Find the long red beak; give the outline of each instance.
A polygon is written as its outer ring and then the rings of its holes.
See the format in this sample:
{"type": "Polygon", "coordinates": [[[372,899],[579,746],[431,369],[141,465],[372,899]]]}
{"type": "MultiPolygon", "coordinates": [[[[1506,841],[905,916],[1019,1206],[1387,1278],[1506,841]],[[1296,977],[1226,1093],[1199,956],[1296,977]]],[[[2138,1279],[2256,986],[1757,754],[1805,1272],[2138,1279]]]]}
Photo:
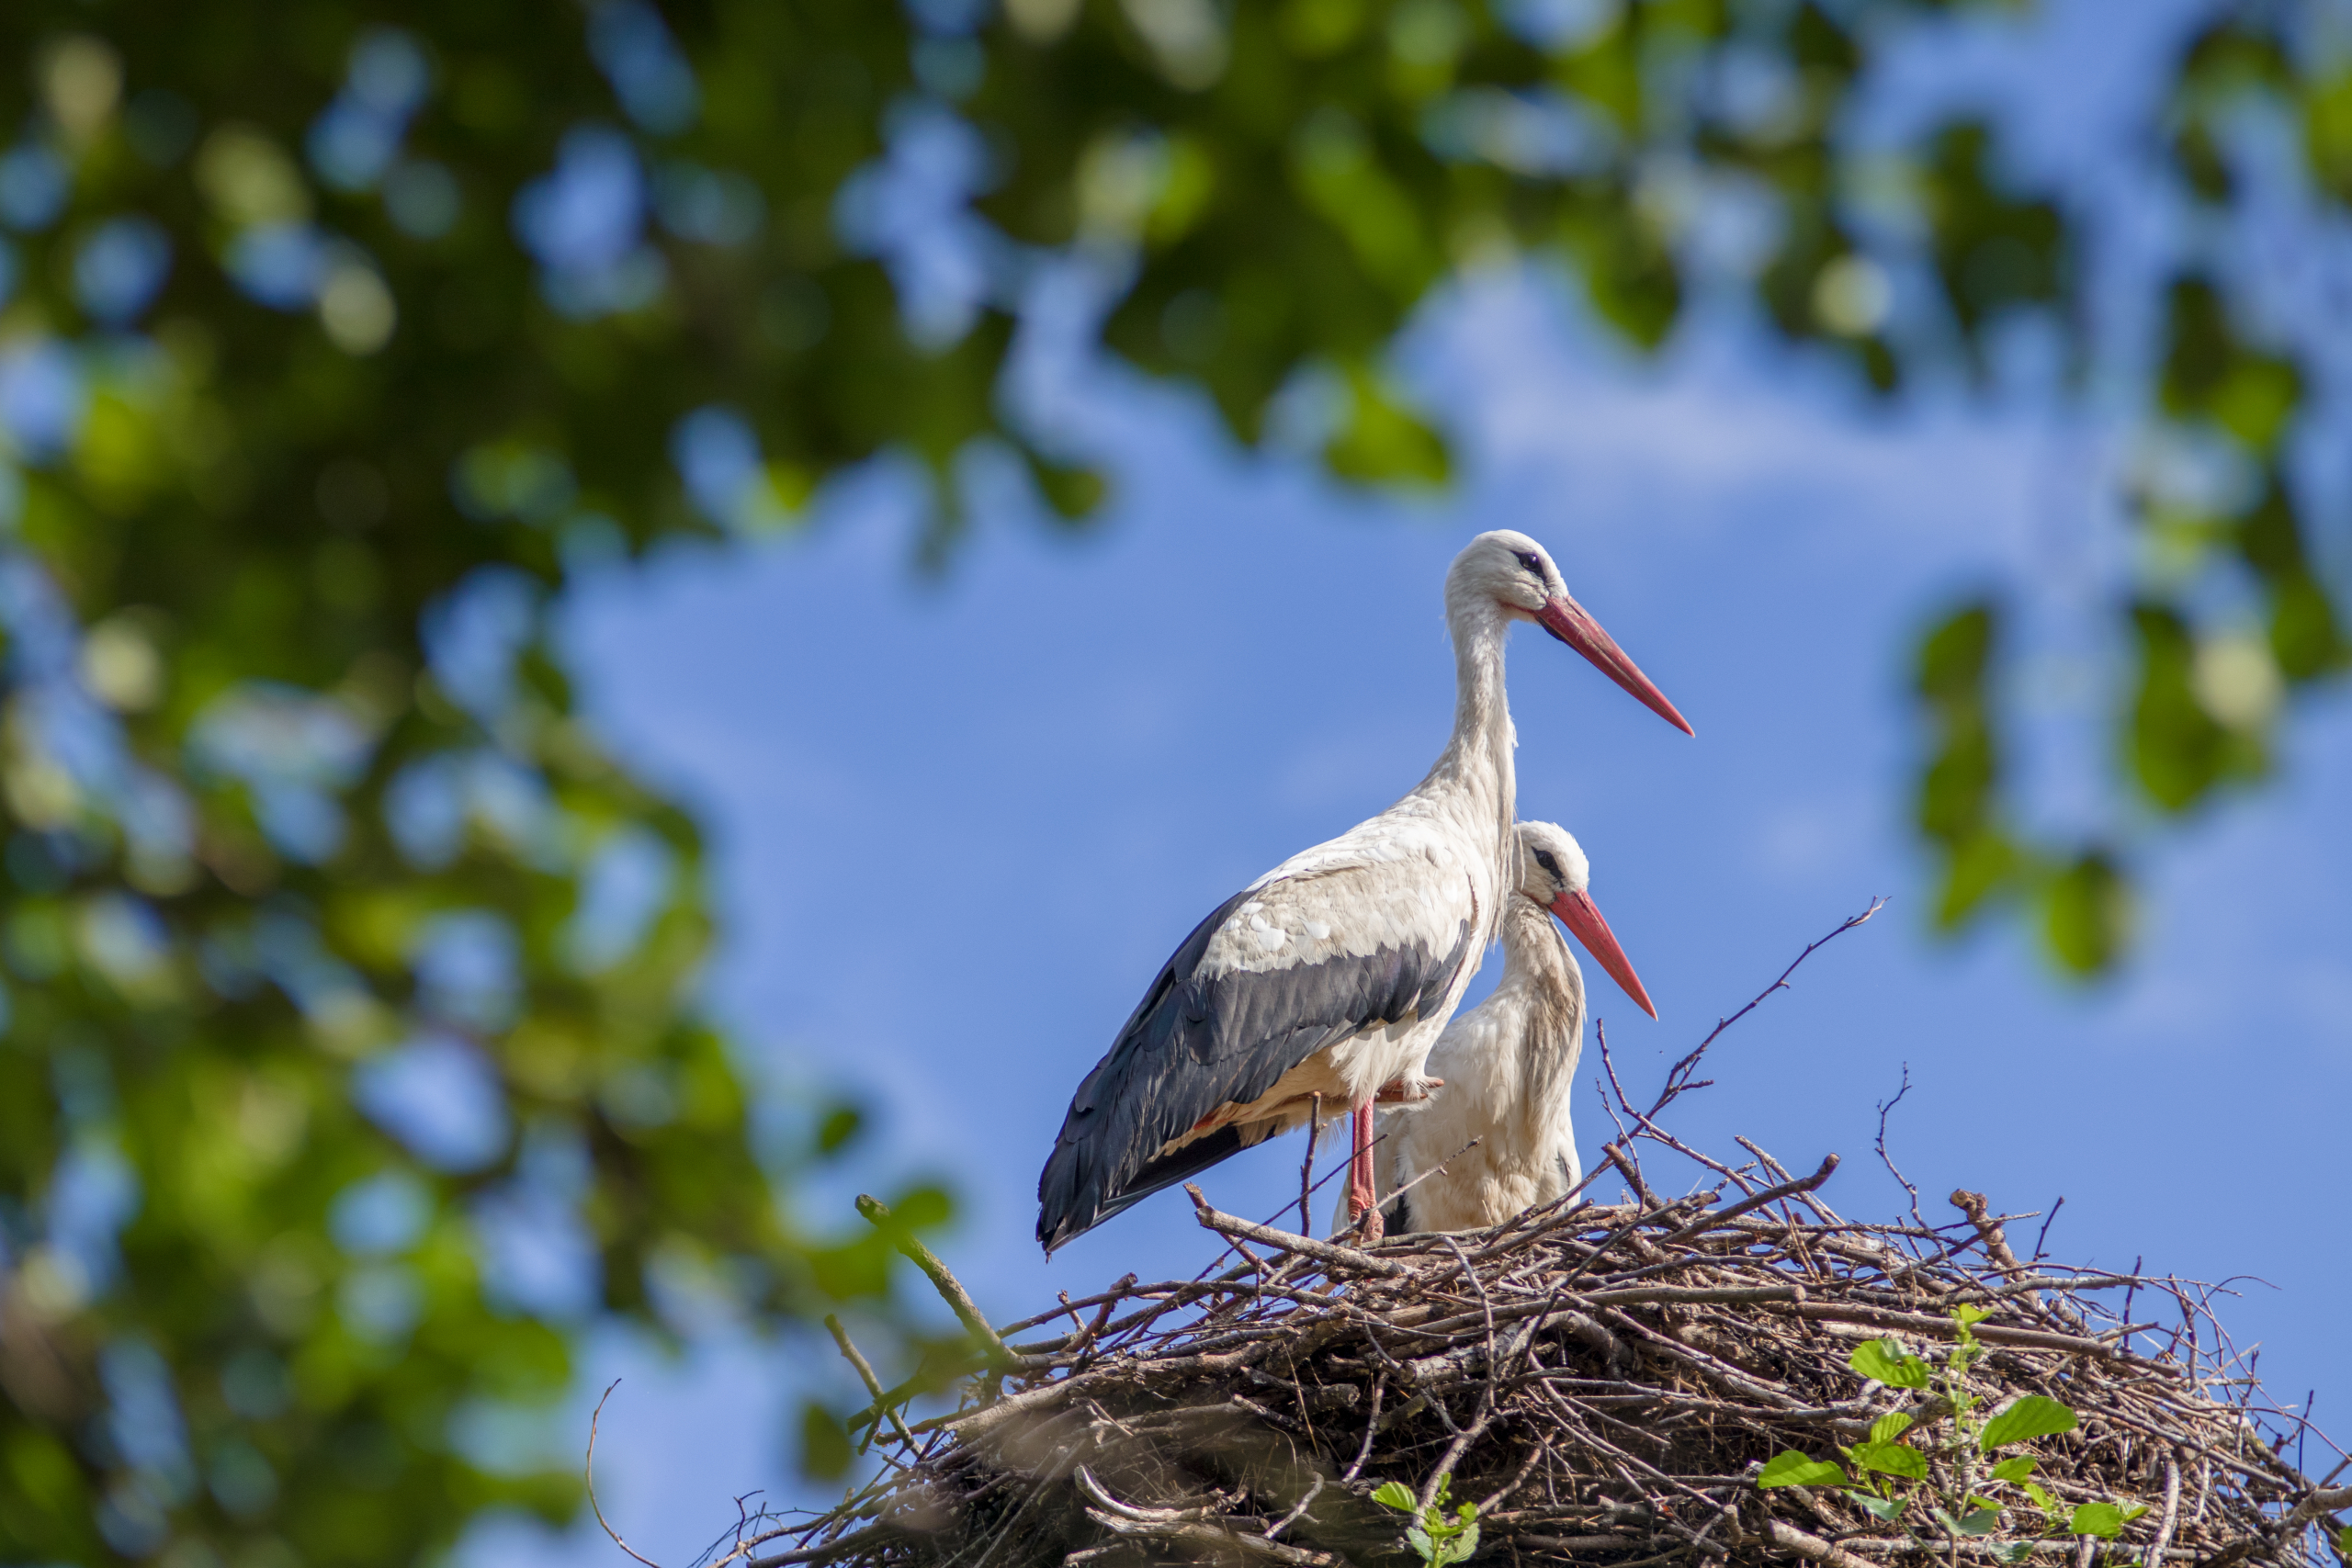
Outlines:
{"type": "Polygon", "coordinates": [[[1655,1007],[1598,908],[1588,893],[1563,892],[1549,908],[1636,1004],[1655,1020],[1657,1016],[1655,1007]]]}
{"type": "Polygon", "coordinates": [[[1636,698],[1685,733],[1695,736],[1691,726],[1579,604],[1564,593],[1550,599],[1535,617],[1555,637],[1573,648],[1636,698]]]}

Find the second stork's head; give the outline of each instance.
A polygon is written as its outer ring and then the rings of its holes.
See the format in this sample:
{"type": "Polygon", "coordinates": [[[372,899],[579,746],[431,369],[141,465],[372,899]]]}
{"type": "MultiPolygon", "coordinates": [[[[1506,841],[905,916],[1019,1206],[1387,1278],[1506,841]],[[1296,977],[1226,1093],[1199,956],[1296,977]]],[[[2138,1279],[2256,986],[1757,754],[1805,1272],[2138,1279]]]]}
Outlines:
{"type": "Polygon", "coordinates": [[[1588,859],[1574,837],[1554,823],[1521,821],[1516,829],[1521,859],[1518,892],[1555,915],[1635,1003],[1654,1020],[1657,1016],[1653,1003],[1589,892],[1589,870],[1588,859]]]}
{"type": "Polygon", "coordinates": [[[1682,716],[1567,590],[1548,552],[1532,538],[1512,530],[1496,530],[1478,535],[1457,556],[1447,575],[1447,599],[1451,615],[1488,603],[1508,617],[1533,622],[1577,651],[1634,696],[1687,734],[1695,733],[1682,716]]]}

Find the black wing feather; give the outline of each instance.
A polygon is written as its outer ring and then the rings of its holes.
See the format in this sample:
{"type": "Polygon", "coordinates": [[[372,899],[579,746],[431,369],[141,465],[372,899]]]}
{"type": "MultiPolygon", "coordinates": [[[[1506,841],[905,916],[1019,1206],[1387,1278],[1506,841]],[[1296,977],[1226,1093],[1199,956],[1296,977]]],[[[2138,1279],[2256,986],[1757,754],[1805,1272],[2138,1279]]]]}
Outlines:
{"type": "Polygon", "coordinates": [[[1397,1235],[1410,1234],[1415,1228],[1409,1203],[1410,1193],[1399,1193],[1390,1199],[1383,1208],[1384,1228],[1387,1234],[1397,1235]]]}
{"type": "Polygon", "coordinates": [[[1437,954],[1421,943],[1266,971],[1201,972],[1212,938],[1238,907],[1264,889],[1236,894],[1199,924],[1163,967],[1111,1047],[1079,1087],[1040,1180],[1038,1237],[1049,1252],[1137,1201],[1269,1136],[1272,1129],[1228,1127],[1162,1156],[1163,1146],[1223,1104],[1250,1102],[1269,1091],[1282,1075],[1328,1046],[1441,1004],[1471,951],[1471,921],[1464,920],[1451,952],[1437,954]]]}

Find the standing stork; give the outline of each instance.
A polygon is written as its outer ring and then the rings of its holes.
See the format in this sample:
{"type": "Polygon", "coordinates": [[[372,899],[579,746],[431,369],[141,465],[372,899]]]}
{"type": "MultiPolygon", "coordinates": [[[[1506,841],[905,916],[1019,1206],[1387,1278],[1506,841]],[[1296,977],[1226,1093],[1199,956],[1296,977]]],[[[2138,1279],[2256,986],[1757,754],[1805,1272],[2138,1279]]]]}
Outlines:
{"type": "Polygon", "coordinates": [[[1165,964],[1110,1048],[1078,1088],[1040,1179],[1038,1237],[1048,1253],[1144,1197],[1306,1121],[1316,1103],[1354,1113],[1349,1205],[1373,1232],[1379,1226],[1370,1156],[1374,1095],[1411,1101],[1428,1096],[1422,1065],[1492,939],[1507,889],[1515,883],[1513,736],[1504,686],[1504,643],[1514,621],[1534,621],[1687,734],[1691,727],[1570,594],[1544,547],[1516,531],[1482,533],[1455,558],[1445,581],[1446,613],[1457,666],[1457,705],[1451,739],[1423,781],[1388,810],[1274,868],[1211,912],[1165,964]]]}
{"type": "Polygon", "coordinates": [[[1569,1111],[1587,1006],[1581,970],[1554,923],[1555,915],[1644,1011],[1656,1018],[1654,1006],[1589,893],[1589,862],[1573,837],[1553,823],[1519,824],[1520,876],[1501,919],[1505,972],[1492,996],[1447,1025],[1429,1054],[1428,1070],[1443,1075],[1447,1091],[1424,1109],[1390,1119],[1381,1161],[1386,1220],[1401,1231],[1463,1231],[1487,1228],[1569,1192],[1582,1178],[1569,1111]]]}

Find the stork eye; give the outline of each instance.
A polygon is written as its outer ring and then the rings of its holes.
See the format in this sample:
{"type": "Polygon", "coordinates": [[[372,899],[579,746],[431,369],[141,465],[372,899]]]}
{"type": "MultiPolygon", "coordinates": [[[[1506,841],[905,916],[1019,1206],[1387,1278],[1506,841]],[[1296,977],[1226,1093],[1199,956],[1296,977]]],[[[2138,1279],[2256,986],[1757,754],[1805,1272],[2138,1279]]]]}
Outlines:
{"type": "Polygon", "coordinates": [[[1555,878],[1558,878],[1561,874],[1557,861],[1550,852],[1539,849],[1535,851],[1533,857],[1540,866],[1555,878]]]}
{"type": "Polygon", "coordinates": [[[1541,580],[1545,577],[1542,558],[1532,552],[1514,552],[1516,558],[1522,567],[1541,580]]]}

